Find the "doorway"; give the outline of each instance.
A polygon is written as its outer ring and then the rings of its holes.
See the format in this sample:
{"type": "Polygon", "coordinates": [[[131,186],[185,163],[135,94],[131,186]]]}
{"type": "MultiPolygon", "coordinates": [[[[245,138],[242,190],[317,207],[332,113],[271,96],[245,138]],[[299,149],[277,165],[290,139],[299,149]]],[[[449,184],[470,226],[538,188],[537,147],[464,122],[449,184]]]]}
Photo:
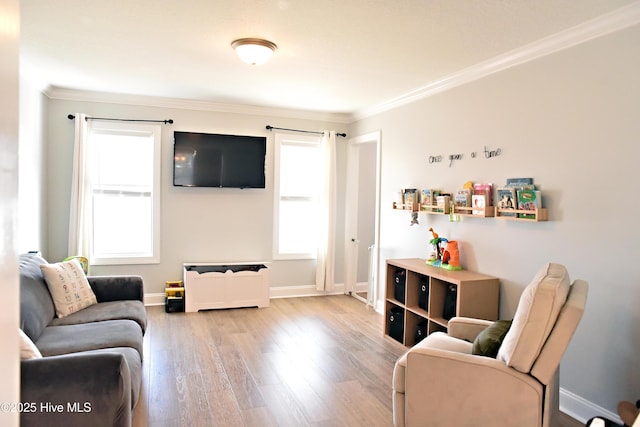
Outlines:
{"type": "Polygon", "coordinates": [[[379,183],[380,173],[380,131],[349,139],[347,150],[345,241],[345,291],[359,300],[375,308],[378,291],[378,280],[379,252],[378,248],[379,228],[379,195],[380,187],[379,183]]]}

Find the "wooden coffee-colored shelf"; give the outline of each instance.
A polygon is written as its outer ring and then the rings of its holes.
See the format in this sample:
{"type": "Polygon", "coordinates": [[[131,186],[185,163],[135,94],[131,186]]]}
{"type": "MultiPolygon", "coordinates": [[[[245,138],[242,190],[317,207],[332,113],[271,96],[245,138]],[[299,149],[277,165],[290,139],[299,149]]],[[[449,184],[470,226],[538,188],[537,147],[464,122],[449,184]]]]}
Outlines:
{"type": "Polygon", "coordinates": [[[414,212],[417,211],[418,203],[405,204],[394,202],[393,203],[393,209],[396,210],[406,210],[414,212]]]}
{"type": "Polygon", "coordinates": [[[453,207],[453,215],[468,217],[491,218],[496,218],[519,221],[538,222],[548,221],[548,212],[546,208],[540,208],[533,210],[502,209],[492,206],[488,206],[483,208],[452,206],[445,204],[443,212],[443,206],[420,204],[416,203],[412,204],[400,204],[393,202],[393,210],[401,210],[439,215],[449,215],[451,207],[453,207]],[[527,214],[532,216],[531,218],[521,217],[518,214],[527,214]]]}
{"type": "Polygon", "coordinates": [[[494,217],[495,213],[495,210],[493,206],[487,206],[482,208],[476,207],[471,207],[453,206],[455,216],[456,215],[474,217],[494,217]]]}
{"type": "Polygon", "coordinates": [[[505,209],[495,208],[495,217],[497,218],[510,220],[523,221],[539,222],[548,220],[547,208],[540,208],[533,210],[505,209]],[[532,215],[532,218],[520,217],[521,213],[522,214],[532,215]]]}

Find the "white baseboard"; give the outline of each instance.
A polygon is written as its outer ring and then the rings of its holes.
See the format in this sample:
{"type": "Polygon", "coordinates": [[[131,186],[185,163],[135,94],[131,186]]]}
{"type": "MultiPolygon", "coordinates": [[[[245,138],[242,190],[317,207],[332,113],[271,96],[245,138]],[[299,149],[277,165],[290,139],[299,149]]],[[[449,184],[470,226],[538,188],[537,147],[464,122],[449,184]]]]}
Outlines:
{"type": "Polygon", "coordinates": [[[319,291],[312,285],[290,286],[270,287],[270,298],[290,298],[314,296],[337,295],[344,294],[344,284],[335,284],[333,291],[319,291]]]}
{"type": "Polygon", "coordinates": [[[369,285],[368,282],[360,282],[356,283],[356,292],[368,292],[369,285]]]}
{"type": "MultiPolygon", "coordinates": [[[[270,298],[290,298],[316,296],[331,295],[337,295],[344,294],[344,284],[335,284],[333,291],[329,292],[317,291],[313,285],[270,287],[270,298]]],[[[144,296],[144,306],[160,306],[165,304],[165,293],[146,293],[144,296]]],[[[383,309],[383,305],[380,301],[376,301],[374,309],[381,314],[384,314],[383,309]]]]}
{"type": "MultiPolygon", "coordinates": [[[[335,295],[344,294],[344,284],[335,284],[333,291],[319,291],[312,285],[290,286],[270,287],[270,298],[290,298],[316,296],[335,295]]],[[[146,293],[144,296],[144,306],[153,306],[164,305],[165,293],[146,293]]]]}
{"type": "Polygon", "coordinates": [[[560,411],[585,424],[589,419],[598,416],[612,420],[622,425],[622,421],[618,415],[587,400],[573,393],[562,388],[560,388],[560,411]]]}
{"type": "Polygon", "coordinates": [[[164,305],[165,303],[165,294],[163,293],[145,293],[144,296],[144,305],[147,306],[151,306],[164,305]]]}

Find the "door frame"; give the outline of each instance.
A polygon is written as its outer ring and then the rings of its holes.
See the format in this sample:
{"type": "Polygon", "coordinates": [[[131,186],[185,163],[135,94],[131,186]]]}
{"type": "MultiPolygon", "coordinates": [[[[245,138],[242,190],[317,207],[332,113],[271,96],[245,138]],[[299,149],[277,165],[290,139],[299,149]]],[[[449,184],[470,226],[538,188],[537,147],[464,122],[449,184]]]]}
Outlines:
{"type": "Polygon", "coordinates": [[[357,232],[358,213],[357,209],[358,159],[357,150],[360,144],[376,143],[375,195],[374,224],[374,246],[370,255],[372,262],[369,273],[373,277],[369,277],[370,285],[365,303],[372,305],[378,311],[380,250],[379,246],[380,230],[380,202],[381,180],[381,130],[372,132],[351,138],[347,142],[346,183],[345,223],[344,260],[344,280],[345,292],[361,300],[355,293],[356,278],[356,261],[358,242],[352,240],[357,232]]]}

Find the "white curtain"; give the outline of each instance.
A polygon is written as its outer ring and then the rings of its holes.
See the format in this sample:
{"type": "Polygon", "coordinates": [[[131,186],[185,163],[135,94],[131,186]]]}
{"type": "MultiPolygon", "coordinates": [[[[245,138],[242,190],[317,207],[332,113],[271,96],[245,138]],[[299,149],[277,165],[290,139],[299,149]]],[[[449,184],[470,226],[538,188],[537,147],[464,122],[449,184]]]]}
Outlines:
{"type": "Polygon", "coordinates": [[[69,223],[68,255],[73,256],[82,256],[89,259],[89,229],[88,229],[90,214],[90,183],[87,168],[89,157],[87,140],[88,134],[87,116],[84,114],[75,114],[75,130],[72,178],[69,223]]]}
{"type": "Polygon", "coordinates": [[[324,185],[320,197],[319,216],[320,220],[318,225],[319,237],[317,260],[316,283],[316,289],[323,291],[332,291],[334,284],[335,244],[336,202],[336,135],[335,131],[323,131],[322,147],[324,164],[324,185]]]}

